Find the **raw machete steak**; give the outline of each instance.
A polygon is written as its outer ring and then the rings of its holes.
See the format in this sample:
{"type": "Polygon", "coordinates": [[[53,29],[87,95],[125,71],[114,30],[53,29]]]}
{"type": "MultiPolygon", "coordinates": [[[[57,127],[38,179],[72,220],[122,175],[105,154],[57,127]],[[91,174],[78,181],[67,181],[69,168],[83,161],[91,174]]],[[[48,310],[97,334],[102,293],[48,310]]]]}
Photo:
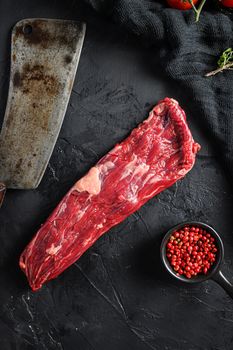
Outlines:
{"type": "Polygon", "coordinates": [[[20,258],[20,266],[26,275],[33,291],[38,290],[45,282],[56,277],[72,264],[102,235],[112,227],[116,225],[138,209],[151,198],[173,184],[191,170],[195,161],[195,156],[200,147],[193,139],[187,124],[185,114],[175,99],[165,98],[150,113],[149,118],[132,131],[129,137],[115,147],[107,154],[82,178],[71,188],[23,252],[20,258]]]}

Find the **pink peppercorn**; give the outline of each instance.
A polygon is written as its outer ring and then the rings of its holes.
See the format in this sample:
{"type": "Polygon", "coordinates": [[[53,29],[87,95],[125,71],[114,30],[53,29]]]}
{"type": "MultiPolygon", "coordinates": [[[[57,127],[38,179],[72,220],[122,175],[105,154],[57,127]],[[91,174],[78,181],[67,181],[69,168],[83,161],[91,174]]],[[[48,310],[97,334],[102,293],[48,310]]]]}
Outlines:
{"type": "Polygon", "coordinates": [[[211,236],[211,234],[204,229],[197,227],[191,226],[186,226],[173,233],[168,242],[166,246],[166,254],[169,261],[171,265],[178,275],[182,275],[189,279],[199,274],[207,274],[212,265],[216,259],[216,254],[218,250],[215,244],[215,238],[211,236]]]}

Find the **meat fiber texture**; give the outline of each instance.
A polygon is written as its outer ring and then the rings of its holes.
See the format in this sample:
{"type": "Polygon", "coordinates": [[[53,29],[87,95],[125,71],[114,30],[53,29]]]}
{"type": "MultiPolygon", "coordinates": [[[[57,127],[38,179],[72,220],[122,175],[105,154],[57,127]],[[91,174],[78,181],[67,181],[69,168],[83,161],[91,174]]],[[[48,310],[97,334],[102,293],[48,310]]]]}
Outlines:
{"type": "Polygon", "coordinates": [[[186,115],[175,99],[165,98],[151,110],[148,118],[131,132],[130,136],[118,144],[97,163],[94,167],[71,188],[23,252],[20,258],[20,266],[26,275],[32,290],[36,291],[47,281],[55,278],[76,261],[97,239],[111,228],[121,222],[150,199],[173,184],[191,170],[194,164],[196,154],[200,147],[193,139],[186,122],[186,115]]]}

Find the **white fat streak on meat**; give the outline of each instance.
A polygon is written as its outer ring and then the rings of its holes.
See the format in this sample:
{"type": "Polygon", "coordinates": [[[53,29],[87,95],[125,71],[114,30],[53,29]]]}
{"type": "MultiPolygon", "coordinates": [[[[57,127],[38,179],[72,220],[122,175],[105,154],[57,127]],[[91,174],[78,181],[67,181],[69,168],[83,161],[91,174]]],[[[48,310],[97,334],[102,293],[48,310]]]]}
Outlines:
{"type": "MultiPolygon", "coordinates": [[[[42,288],[41,287],[44,283],[50,276],[51,275],[51,271],[46,272],[48,273],[43,273],[43,275],[41,279],[40,284],[38,287],[38,288],[42,288]]],[[[36,275],[37,277],[38,275],[38,274],[40,271],[43,265],[41,265],[41,267],[36,275]]]]}
{"type": "MultiPolygon", "coordinates": [[[[50,252],[55,252],[55,251],[57,252],[52,254],[47,251],[49,250],[46,250],[46,253],[49,255],[44,259],[44,263],[46,263],[50,258],[51,260],[51,256],[57,255],[56,254],[60,249],[62,247],[61,245],[57,251],[57,248],[59,247],[52,247],[53,245],[53,243],[51,247],[52,251],[50,252]]],[[[51,271],[49,271],[45,274],[43,274],[43,278],[41,282],[41,286],[44,283],[51,274],[51,271]]],[[[36,274],[36,276],[40,276],[39,275],[42,269],[44,264],[41,264],[41,265],[36,274]]],[[[57,265],[59,266],[60,264],[58,261],[57,265]]]]}
{"type": "Polygon", "coordinates": [[[86,246],[87,245],[92,241],[93,241],[93,236],[92,235],[86,239],[82,242],[82,246],[86,246]]]}
{"type": "MultiPolygon", "coordinates": [[[[89,236],[91,237],[89,237],[82,242],[82,246],[86,246],[93,240],[93,236],[95,236],[95,233],[92,233],[94,234],[89,236]]],[[[102,224],[106,222],[106,218],[105,220],[104,218],[103,223],[101,223],[95,226],[99,231],[101,229],[105,226],[102,224]]]]}
{"type": "Polygon", "coordinates": [[[133,154],[133,158],[125,167],[121,176],[120,180],[122,180],[131,174],[133,178],[135,175],[142,176],[146,173],[147,173],[150,167],[150,166],[141,161],[140,158],[137,157],[137,155],[133,154]]]}
{"type": "Polygon", "coordinates": [[[101,175],[104,176],[108,175],[109,171],[110,170],[114,168],[115,166],[115,165],[112,161],[108,161],[100,165],[98,165],[101,175]]]}
{"type": "Polygon", "coordinates": [[[60,250],[62,246],[60,245],[56,246],[53,244],[52,243],[51,247],[46,250],[46,253],[50,255],[54,255],[60,250]]]}
{"type": "Polygon", "coordinates": [[[83,177],[74,185],[74,189],[75,189],[79,192],[87,191],[89,194],[95,195],[99,194],[99,193],[101,189],[101,181],[99,176],[100,172],[98,168],[95,166],[96,167],[92,167],[87,174],[83,177]]]}
{"type": "MultiPolygon", "coordinates": [[[[35,277],[36,279],[39,275],[41,271],[44,266],[45,265],[41,264],[36,274],[35,273],[35,277]]],[[[50,273],[49,271],[48,276],[50,273]]],[[[47,258],[48,258],[48,257],[47,256],[47,258]]],[[[44,260],[44,262],[45,262],[45,261],[44,260]]]]}
{"type": "Polygon", "coordinates": [[[85,191],[92,195],[97,195],[99,194],[101,190],[102,182],[103,177],[107,175],[110,169],[113,169],[115,165],[112,161],[108,161],[105,163],[100,165],[96,165],[96,166],[91,168],[87,174],[83,177],[75,184],[73,189],[78,190],[76,191],[81,192],[85,191]]]}
{"type": "MultiPolygon", "coordinates": [[[[62,246],[59,246],[59,250],[57,246],[56,249],[54,245],[53,243],[50,248],[51,249],[47,249],[46,252],[48,255],[44,260],[43,264],[40,265],[38,270],[35,276],[38,277],[43,267],[44,263],[50,259],[50,256],[55,254],[59,251],[62,246]]],[[[33,250],[33,245],[34,247],[37,243],[36,236],[31,243],[31,244],[28,250],[27,260],[29,259],[32,254],[33,250]]],[[[22,265],[24,265],[23,269],[27,268],[26,267],[25,264],[22,265]]],[[[49,271],[46,278],[50,275],[50,273],[49,271]]],[[[29,273],[34,271],[31,270],[29,273]]],[[[27,262],[26,260],[26,264],[27,266],[27,262]]]]}
{"type": "Polygon", "coordinates": [[[165,187],[164,188],[164,184],[163,184],[159,186],[157,186],[157,188],[153,191],[148,194],[149,195],[144,195],[144,200],[148,198],[150,198],[161,192],[165,187]]]}
{"type": "MultiPolygon", "coordinates": [[[[120,180],[122,180],[127,177],[130,176],[130,184],[128,190],[126,194],[121,196],[122,200],[126,200],[130,202],[135,203],[139,200],[137,198],[139,187],[138,181],[139,182],[141,182],[141,180],[144,174],[148,173],[150,166],[141,161],[137,156],[137,155],[133,154],[132,159],[125,167],[122,173],[120,180]]],[[[144,185],[144,180],[143,183],[144,185]]]]}
{"type": "Polygon", "coordinates": [[[66,209],[67,207],[67,205],[64,201],[61,205],[57,215],[58,216],[63,213],[66,209]]]}
{"type": "Polygon", "coordinates": [[[133,183],[130,185],[130,189],[127,194],[127,198],[126,198],[129,202],[136,203],[137,203],[138,199],[137,197],[138,193],[139,185],[135,183],[133,183]]]}
{"type": "Polygon", "coordinates": [[[81,219],[87,210],[88,210],[89,206],[90,205],[86,205],[83,209],[78,210],[76,218],[77,221],[81,220],[81,219]]]}

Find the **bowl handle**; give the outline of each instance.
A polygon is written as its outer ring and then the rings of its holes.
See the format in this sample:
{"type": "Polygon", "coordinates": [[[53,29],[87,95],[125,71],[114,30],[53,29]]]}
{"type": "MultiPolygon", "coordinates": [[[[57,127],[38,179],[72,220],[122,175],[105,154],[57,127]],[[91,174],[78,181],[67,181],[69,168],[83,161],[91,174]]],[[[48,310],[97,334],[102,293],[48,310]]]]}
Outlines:
{"type": "Polygon", "coordinates": [[[223,274],[221,270],[220,270],[211,278],[220,285],[228,294],[232,299],[233,297],[233,286],[230,282],[223,274]]]}

